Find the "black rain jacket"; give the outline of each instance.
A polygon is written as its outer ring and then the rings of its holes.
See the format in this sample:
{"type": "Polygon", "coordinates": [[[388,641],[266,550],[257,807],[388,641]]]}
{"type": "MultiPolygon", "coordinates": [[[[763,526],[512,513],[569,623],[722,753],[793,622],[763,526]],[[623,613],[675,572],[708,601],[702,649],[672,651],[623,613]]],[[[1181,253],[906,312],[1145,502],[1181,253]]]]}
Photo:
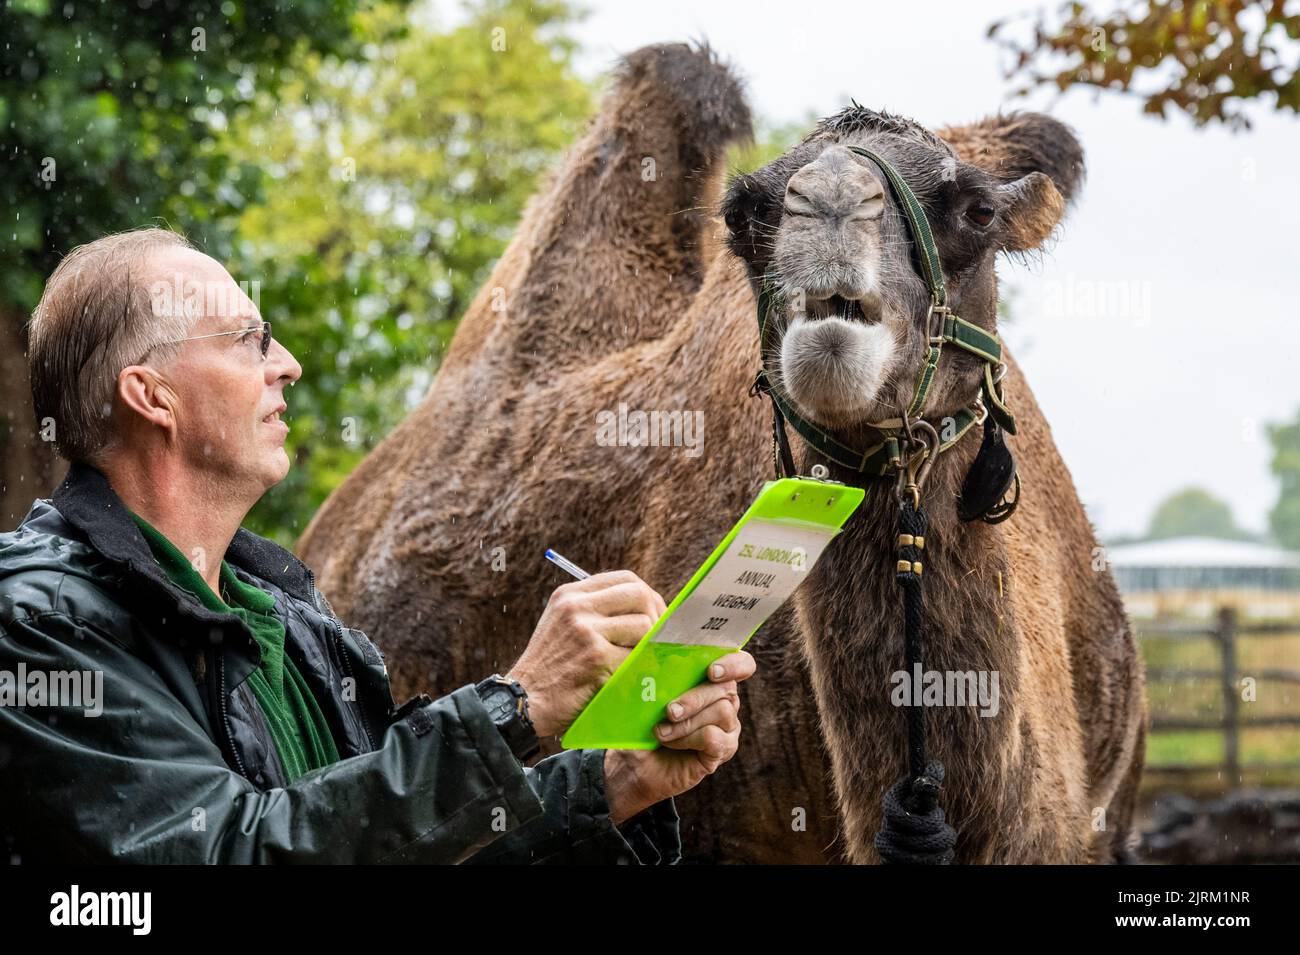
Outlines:
{"type": "Polygon", "coordinates": [[[0,535],[0,846],[9,862],[267,863],[271,862],[676,863],[680,861],[679,819],[671,798],[616,827],[608,816],[602,750],[565,751],[526,768],[514,757],[471,684],[435,701],[423,694],[395,707],[382,655],[366,636],[336,619],[307,567],[284,548],[240,528],[225,557],[240,578],[270,593],[286,629],[286,649],[312,688],[333,733],[341,760],[288,784],[247,678],[259,664],[259,647],[238,616],[210,612],[163,574],[119,497],[98,469],[75,463],[51,500],[37,499],[17,531],[0,535]]]}

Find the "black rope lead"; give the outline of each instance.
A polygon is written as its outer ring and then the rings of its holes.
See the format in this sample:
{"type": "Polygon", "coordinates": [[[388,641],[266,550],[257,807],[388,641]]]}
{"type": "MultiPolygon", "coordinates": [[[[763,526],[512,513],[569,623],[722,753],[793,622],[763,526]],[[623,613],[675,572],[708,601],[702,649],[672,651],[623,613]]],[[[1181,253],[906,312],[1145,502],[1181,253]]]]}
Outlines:
{"type": "Polygon", "coordinates": [[[774,470],[778,479],[797,476],[792,454],[785,427],[785,420],[764,371],[760,369],[749,391],[750,397],[766,394],[770,398],[773,413],[772,440],[774,470]]]}
{"type": "MultiPolygon", "coordinates": [[[[942,865],[951,863],[957,836],[955,829],[946,822],[944,812],[938,805],[938,797],[944,777],[944,767],[940,761],[926,759],[924,715],[920,700],[912,700],[908,712],[908,752],[909,774],[886,792],[882,826],[875,838],[875,845],[883,860],[892,864],[942,865]]],[[[900,531],[896,578],[903,592],[906,669],[909,680],[920,662],[923,631],[923,553],[927,523],[925,511],[905,497],[900,503],[899,520],[900,531]]]]}

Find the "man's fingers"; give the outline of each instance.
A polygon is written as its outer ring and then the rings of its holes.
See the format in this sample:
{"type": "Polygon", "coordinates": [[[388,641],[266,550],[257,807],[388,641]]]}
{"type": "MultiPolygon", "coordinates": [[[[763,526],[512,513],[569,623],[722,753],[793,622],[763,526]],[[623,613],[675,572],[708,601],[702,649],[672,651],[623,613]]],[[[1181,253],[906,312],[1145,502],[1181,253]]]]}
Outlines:
{"type": "Polygon", "coordinates": [[[667,611],[667,605],[662,596],[657,591],[651,590],[659,610],[659,616],[662,616],[667,611]]]}
{"type": "Polygon", "coordinates": [[[564,596],[572,597],[579,595],[590,598],[589,604],[599,612],[610,616],[622,612],[635,612],[643,606],[657,618],[666,612],[667,606],[662,596],[647,584],[636,573],[626,570],[617,570],[592,575],[584,579],[565,583],[556,588],[551,599],[564,596]],[[642,591],[643,603],[638,596],[638,591],[642,591]],[[615,592],[611,598],[609,591],[615,592]]]}
{"type": "Polygon", "coordinates": [[[581,580],[569,581],[555,589],[560,590],[569,590],[581,592],[591,592],[620,584],[642,582],[636,574],[628,570],[616,570],[593,574],[581,580]]]}
{"type": "Polygon", "coordinates": [[[740,725],[736,705],[730,698],[722,698],[705,707],[690,717],[679,722],[661,722],[656,727],[656,736],[663,743],[678,737],[685,738],[705,726],[714,725],[729,733],[738,730],[740,725]]]}
{"type": "Polygon", "coordinates": [[[670,721],[678,722],[688,718],[719,700],[733,698],[737,711],[739,707],[739,694],[735,683],[730,681],[722,684],[702,683],[683,694],[670,703],[667,708],[667,717],[670,721]]]}
{"type": "Polygon", "coordinates": [[[605,618],[597,623],[597,628],[610,643],[629,648],[634,647],[653,625],[655,620],[646,614],[627,614],[618,616],[605,618]]]}
{"type": "Polygon", "coordinates": [[[742,650],[721,657],[709,666],[708,679],[716,683],[728,681],[742,681],[752,676],[756,669],[756,663],[752,655],[742,650]]]}
{"type": "Polygon", "coordinates": [[[631,648],[609,643],[604,646],[602,653],[602,658],[607,669],[606,673],[600,677],[599,682],[602,686],[631,653],[631,648]]]}
{"type": "Polygon", "coordinates": [[[642,613],[657,619],[662,613],[663,602],[654,591],[641,581],[618,584],[583,594],[581,604],[592,612],[610,617],[626,614],[642,613]]]}
{"type": "Polygon", "coordinates": [[[733,756],[738,748],[740,731],[739,724],[733,732],[727,732],[715,725],[706,725],[684,737],[662,742],[664,747],[676,750],[694,750],[700,761],[710,773],[733,756]]]}
{"type": "Polygon", "coordinates": [[[593,594],[627,585],[640,585],[650,592],[660,615],[666,611],[666,605],[661,596],[634,572],[627,570],[615,570],[592,575],[581,580],[571,581],[556,588],[556,592],[571,591],[576,593],[593,594]]]}

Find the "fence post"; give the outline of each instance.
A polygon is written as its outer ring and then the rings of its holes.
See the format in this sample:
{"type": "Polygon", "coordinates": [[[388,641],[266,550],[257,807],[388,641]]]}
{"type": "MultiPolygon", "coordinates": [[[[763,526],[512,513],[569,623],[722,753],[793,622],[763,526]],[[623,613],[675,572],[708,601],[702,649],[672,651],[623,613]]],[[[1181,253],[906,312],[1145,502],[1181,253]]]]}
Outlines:
{"type": "Polygon", "coordinates": [[[1237,674],[1235,641],[1237,625],[1237,611],[1235,607],[1224,606],[1219,609],[1215,637],[1219,645],[1221,657],[1221,684],[1223,699],[1224,767],[1231,786],[1240,784],[1239,719],[1239,698],[1237,690],[1237,674]]]}

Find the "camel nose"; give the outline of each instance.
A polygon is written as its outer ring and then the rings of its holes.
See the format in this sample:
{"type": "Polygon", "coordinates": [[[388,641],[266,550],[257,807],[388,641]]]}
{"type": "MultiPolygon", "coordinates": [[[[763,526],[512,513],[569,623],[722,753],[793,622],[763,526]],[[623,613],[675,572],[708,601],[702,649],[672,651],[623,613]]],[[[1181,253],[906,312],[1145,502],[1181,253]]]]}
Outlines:
{"type": "Polygon", "coordinates": [[[884,186],[874,173],[845,146],[835,145],[826,149],[815,159],[795,172],[788,182],[784,199],[784,209],[787,216],[821,218],[849,221],[869,221],[879,219],[884,213],[884,186]]]}

